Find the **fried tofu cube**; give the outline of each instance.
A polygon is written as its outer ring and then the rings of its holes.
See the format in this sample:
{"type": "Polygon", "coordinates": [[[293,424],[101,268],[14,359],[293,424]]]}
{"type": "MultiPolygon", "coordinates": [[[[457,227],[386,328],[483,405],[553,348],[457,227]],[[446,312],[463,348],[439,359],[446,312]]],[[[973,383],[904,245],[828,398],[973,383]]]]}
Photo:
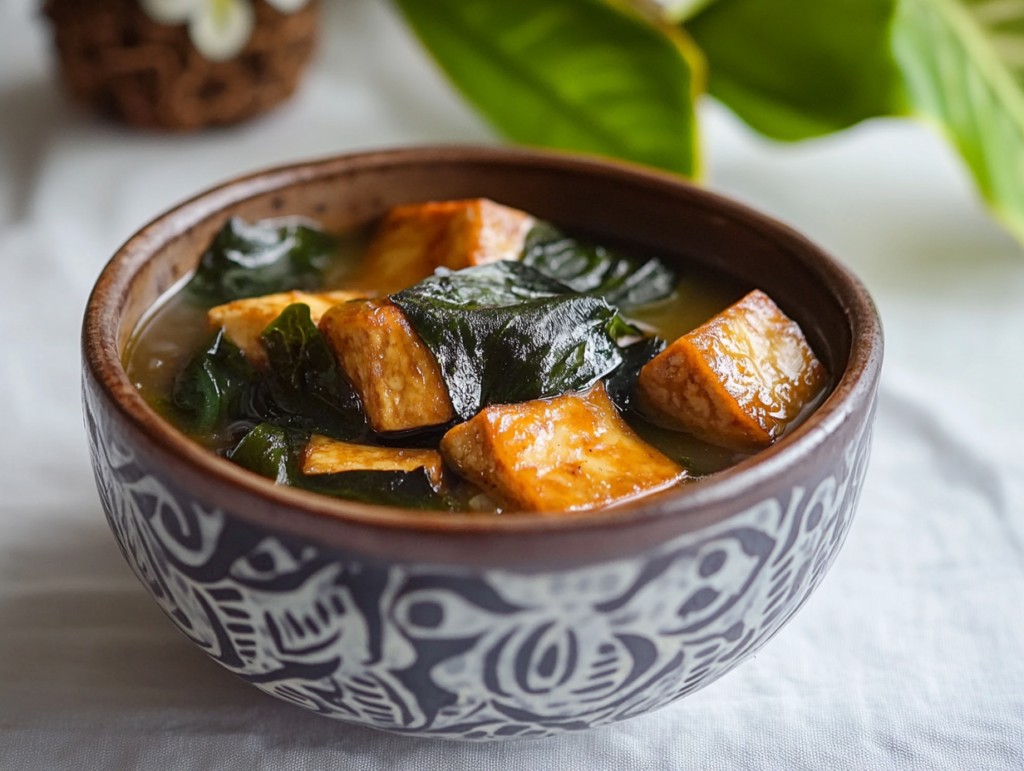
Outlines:
{"type": "Polygon", "coordinates": [[[707,441],[738,450],[755,450],[771,444],[812,400],[818,396],[826,384],[826,371],[809,346],[799,326],[786,316],[765,293],[755,290],[701,326],[676,340],[642,369],[637,383],[641,400],[681,422],[689,430],[707,441]]]}
{"type": "Polygon", "coordinates": [[[371,427],[378,432],[391,432],[444,424],[453,418],[454,411],[436,359],[409,324],[401,310],[386,299],[346,303],[333,307],[321,318],[319,326],[348,380],[359,395],[371,427]]]}
{"type": "Polygon", "coordinates": [[[601,382],[588,392],[508,405],[490,405],[468,421],[447,431],[438,449],[448,464],[470,481],[478,485],[507,508],[551,513],[582,510],[619,503],[669,487],[687,476],[684,469],[639,438],[623,420],[608,397],[601,382]]]}
{"type": "Polygon", "coordinates": [[[501,260],[518,260],[521,256],[526,236],[535,223],[534,218],[524,212],[497,204],[487,199],[435,202],[395,207],[387,213],[368,249],[361,272],[354,280],[356,286],[385,295],[395,293],[431,275],[439,266],[457,270],[501,260]]]}
{"type": "Polygon", "coordinates": [[[440,489],[444,481],[444,468],[441,456],[437,451],[424,449],[403,449],[364,445],[339,441],[320,435],[313,434],[305,450],[301,472],[306,475],[318,475],[360,470],[411,471],[423,468],[435,489],[440,489]]]}
{"type": "Polygon", "coordinates": [[[207,314],[207,326],[212,329],[223,328],[227,337],[240,348],[248,361],[260,370],[268,363],[261,339],[262,331],[291,304],[304,303],[310,307],[312,322],[317,323],[326,310],[334,305],[365,297],[364,292],[339,290],[319,293],[292,291],[233,301],[210,309],[207,314]]]}

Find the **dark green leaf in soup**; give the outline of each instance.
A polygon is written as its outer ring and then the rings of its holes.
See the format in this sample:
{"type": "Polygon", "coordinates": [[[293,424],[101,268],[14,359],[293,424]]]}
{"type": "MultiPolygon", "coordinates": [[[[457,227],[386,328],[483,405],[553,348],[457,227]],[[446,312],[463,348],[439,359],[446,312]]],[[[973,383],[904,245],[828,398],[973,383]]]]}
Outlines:
{"type": "Polygon", "coordinates": [[[666,342],[659,337],[647,337],[620,349],[624,360],[619,367],[605,382],[606,389],[611,400],[621,412],[636,411],[636,385],[640,370],[666,347],[666,342]]]}
{"type": "Polygon", "coordinates": [[[420,297],[436,306],[452,310],[474,310],[485,308],[513,306],[528,300],[546,299],[573,294],[577,291],[560,281],[522,263],[503,261],[453,272],[442,268],[435,275],[392,297],[392,301],[402,306],[395,298],[410,301],[420,297]]]}
{"type": "Polygon", "coordinates": [[[390,470],[356,470],[337,473],[303,476],[299,486],[309,491],[344,499],[365,503],[428,510],[448,510],[452,508],[447,496],[436,491],[425,468],[419,468],[410,471],[390,470]]]}
{"type": "Polygon", "coordinates": [[[622,360],[615,336],[629,327],[618,317],[616,309],[599,297],[580,295],[523,263],[499,262],[451,273],[442,271],[389,298],[402,310],[411,325],[437,359],[456,413],[466,420],[488,404],[514,403],[587,389],[619,366],[622,360]]]}
{"type": "Polygon", "coordinates": [[[330,264],[337,245],[335,238],[316,228],[311,222],[294,218],[261,221],[251,224],[234,216],[224,225],[202,257],[195,273],[185,290],[191,297],[201,302],[216,305],[239,299],[293,290],[313,290],[321,287],[323,272],[330,264]]]}
{"type": "Polygon", "coordinates": [[[171,399],[174,420],[185,431],[196,436],[215,436],[228,430],[231,423],[253,417],[256,411],[253,405],[253,389],[256,373],[237,346],[228,339],[222,330],[215,334],[191,358],[175,379],[171,399]]]}
{"type": "Polygon", "coordinates": [[[446,510],[451,508],[447,496],[435,490],[426,469],[416,469],[411,471],[359,470],[328,474],[306,475],[301,472],[302,454],[310,438],[307,433],[265,423],[257,426],[250,431],[230,454],[230,459],[238,465],[278,483],[338,498],[374,504],[433,510],[446,510]]]}
{"type": "Polygon", "coordinates": [[[603,297],[609,304],[629,308],[665,299],[671,295],[677,283],[677,275],[657,258],[640,259],[603,246],[589,243],[566,235],[548,223],[539,223],[528,234],[524,248],[522,262],[580,292],[603,297]]]}
{"type": "Polygon", "coordinates": [[[279,425],[322,434],[341,440],[353,439],[365,433],[365,419],[359,399],[343,376],[325,340],[311,319],[309,306],[298,302],[287,307],[261,334],[269,365],[264,384],[267,396],[264,412],[267,419],[279,425]]]}
{"type": "Polygon", "coordinates": [[[301,479],[301,454],[309,438],[309,434],[266,423],[258,425],[248,432],[227,457],[235,463],[244,468],[281,484],[294,485],[301,479]]]}

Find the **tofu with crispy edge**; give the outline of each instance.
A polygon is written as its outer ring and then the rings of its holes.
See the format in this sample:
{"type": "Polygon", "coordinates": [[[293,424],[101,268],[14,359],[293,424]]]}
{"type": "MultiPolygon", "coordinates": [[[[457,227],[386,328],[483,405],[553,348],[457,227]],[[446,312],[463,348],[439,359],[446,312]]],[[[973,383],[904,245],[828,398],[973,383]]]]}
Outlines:
{"type": "Polygon", "coordinates": [[[319,326],[349,382],[359,395],[371,427],[378,432],[393,432],[443,424],[452,419],[454,410],[434,356],[409,324],[401,310],[385,299],[341,304],[329,309],[320,320],[319,326]]]}
{"type": "Polygon", "coordinates": [[[483,488],[506,508],[550,513],[583,510],[622,502],[672,486],[687,475],[684,469],[644,441],[625,423],[608,397],[602,382],[587,392],[509,405],[493,405],[445,433],[439,449],[446,462],[465,478],[483,488]]]}
{"type": "Polygon", "coordinates": [[[317,293],[292,291],[233,301],[210,309],[207,314],[207,326],[212,329],[223,328],[227,337],[240,348],[248,361],[259,369],[265,367],[267,362],[261,339],[262,331],[291,304],[302,303],[309,305],[313,322],[317,323],[322,315],[334,305],[365,297],[364,292],[340,290],[317,293]]]}
{"type": "Polygon", "coordinates": [[[306,475],[318,475],[360,470],[407,471],[424,468],[434,488],[439,490],[444,482],[444,469],[441,456],[437,451],[424,449],[401,449],[357,444],[339,441],[314,433],[305,449],[301,472],[306,475]]]}
{"type": "Polygon", "coordinates": [[[676,340],[642,369],[637,384],[642,401],[681,422],[688,429],[705,440],[737,450],[754,450],[770,445],[824,388],[827,372],[815,356],[798,325],[786,316],[765,293],[756,289],[706,323],[676,340]]]}
{"type": "Polygon", "coordinates": [[[534,218],[524,212],[480,198],[476,199],[426,203],[395,207],[386,214],[365,256],[362,268],[354,280],[354,285],[381,295],[392,294],[416,283],[430,275],[440,266],[456,270],[502,260],[520,260],[526,236],[535,223],[534,218]]]}

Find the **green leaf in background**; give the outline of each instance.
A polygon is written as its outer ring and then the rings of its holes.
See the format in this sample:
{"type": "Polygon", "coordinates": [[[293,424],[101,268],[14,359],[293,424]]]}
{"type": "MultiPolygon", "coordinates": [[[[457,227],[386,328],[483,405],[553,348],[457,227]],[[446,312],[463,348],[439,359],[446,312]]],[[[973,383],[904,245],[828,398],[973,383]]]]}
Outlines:
{"type": "Polygon", "coordinates": [[[523,143],[609,155],[695,176],[698,166],[693,100],[701,85],[701,59],[681,33],[599,0],[396,0],[410,25],[462,93],[508,138],[523,143]]]}
{"type": "Polygon", "coordinates": [[[985,199],[1018,240],[1024,242],[1024,58],[1024,3],[1016,0],[902,0],[894,31],[894,48],[907,82],[908,95],[915,109],[939,123],[966,161],[985,199]]]}
{"type": "Polygon", "coordinates": [[[264,220],[251,224],[234,216],[224,225],[202,257],[196,271],[185,291],[194,298],[207,304],[220,304],[239,299],[292,290],[314,290],[321,286],[323,272],[330,264],[337,245],[334,237],[316,228],[313,223],[290,218],[279,220],[264,220]]]}
{"type": "Polygon", "coordinates": [[[708,90],[757,131],[775,139],[797,140],[838,131],[870,117],[905,112],[900,73],[891,50],[891,31],[897,0],[716,0],[684,23],[708,61],[708,90]]]}

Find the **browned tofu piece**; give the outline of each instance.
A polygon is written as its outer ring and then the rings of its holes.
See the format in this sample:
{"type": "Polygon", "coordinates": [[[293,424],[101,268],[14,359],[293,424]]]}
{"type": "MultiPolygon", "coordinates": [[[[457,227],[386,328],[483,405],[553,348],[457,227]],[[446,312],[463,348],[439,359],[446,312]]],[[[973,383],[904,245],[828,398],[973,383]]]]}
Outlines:
{"type": "Polygon", "coordinates": [[[266,357],[261,340],[261,335],[265,328],[291,304],[304,303],[310,307],[313,322],[317,323],[326,310],[334,305],[367,296],[364,292],[339,290],[319,293],[293,291],[238,300],[212,308],[207,314],[207,324],[212,329],[223,328],[227,337],[239,347],[249,362],[259,369],[266,365],[266,357]]]}
{"type": "Polygon", "coordinates": [[[447,423],[453,416],[453,407],[434,356],[411,327],[400,310],[385,299],[347,303],[334,306],[320,320],[319,327],[338,360],[348,380],[359,395],[371,426],[377,432],[399,431],[447,423]]]}
{"type": "Polygon", "coordinates": [[[354,280],[354,285],[381,295],[391,294],[417,283],[440,267],[456,270],[501,260],[516,260],[520,258],[525,238],[535,221],[526,213],[481,198],[468,200],[437,202],[394,207],[385,217],[368,249],[361,271],[354,280]]]}
{"type": "Polygon", "coordinates": [[[588,392],[509,405],[489,406],[468,421],[448,430],[440,444],[441,455],[456,471],[488,492],[506,508],[544,512],[559,512],[581,510],[617,503],[666,488],[685,477],[685,470],[639,438],[622,419],[600,383],[588,392]]]}
{"type": "Polygon", "coordinates": [[[408,471],[424,468],[435,489],[440,489],[444,479],[443,463],[440,455],[436,450],[390,448],[337,441],[321,435],[313,435],[305,450],[301,473],[308,475],[328,474],[359,470],[408,471]]]}
{"type": "Polygon", "coordinates": [[[680,421],[688,429],[705,440],[735,449],[750,450],[768,446],[825,387],[826,371],[815,356],[798,325],[786,316],[766,294],[756,289],[700,327],[676,340],[642,369],[637,388],[644,402],[680,421]]]}

